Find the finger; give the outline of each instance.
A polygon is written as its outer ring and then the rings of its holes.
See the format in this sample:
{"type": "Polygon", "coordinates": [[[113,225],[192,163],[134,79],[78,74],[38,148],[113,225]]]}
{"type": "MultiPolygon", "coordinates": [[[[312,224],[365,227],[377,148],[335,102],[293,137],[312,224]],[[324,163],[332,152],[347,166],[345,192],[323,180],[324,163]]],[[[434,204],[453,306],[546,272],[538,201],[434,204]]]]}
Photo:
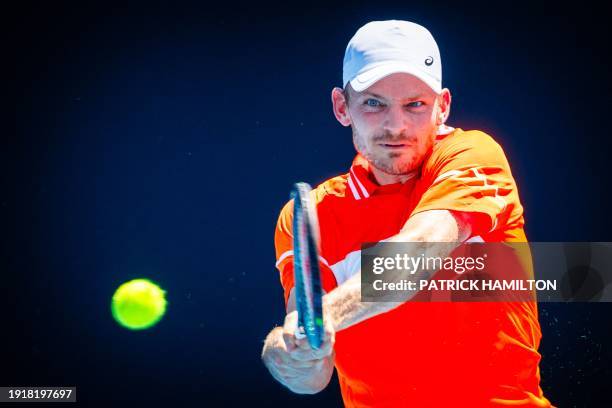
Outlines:
{"type": "Polygon", "coordinates": [[[314,363],[314,368],[317,370],[321,370],[326,363],[326,359],[322,359],[317,361],[314,363]]]}
{"type": "Polygon", "coordinates": [[[307,337],[299,338],[296,337],[295,342],[296,346],[300,349],[307,350],[311,349],[311,347],[310,345],[307,337]]]}
{"type": "Polygon", "coordinates": [[[333,331],[328,337],[329,338],[324,338],[321,344],[318,349],[312,348],[308,342],[301,342],[301,340],[296,340],[296,347],[290,350],[288,350],[292,356],[292,358],[303,360],[314,360],[323,358],[331,355],[333,351],[335,334],[333,331]]]}
{"type": "Polygon", "coordinates": [[[283,327],[283,339],[284,339],[288,349],[292,349],[297,347],[295,333],[297,329],[297,312],[294,311],[286,315],[283,327]]]}
{"type": "Polygon", "coordinates": [[[278,364],[276,363],[267,367],[275,379],[283,381],[287,379],[303,377],[309,373],[314,369],[320,369],[322,362],[320,361],[305,361],[307,362],[292,360],[290,362],[278,364]]]}
{"type": "Polygon", "coordinates": [[[331,355],[333,351],[334,347],[334,343],[333,343],[332,339],[328,339],[324,340],[319,348],[318,352],[322,355],[325,356],[331,355]]]}
{"type": "Polygon", "coordinates": [[[314,367],[317,363],[320,360],[309,360],[303,361],[292,359],[291,363],[290,364],[291,366],[297,369],[310,369],[314,367]]]}
{"type": "Polygon", "coordinates": [[[284,384],[286,380],[296,378],[299,376],[297,373],[288,371],[285,367],[271,367],[269,371],[276,380],[284,384]]]}
{"type": "Polygon", "coordinates": [[[316,360],[307,362],[302,362],[294,360],[292,364],[284,365],[275,368],[282,376],[302,376],[306,373],[310,372],[316,367],[320,364],[320,360],[316,360]]]}
{"type": "Polygon", "coordinates": [[[332,339],[324,337],[318,349],[314,349],[310,346],[310,350],[312,350],[314,356],[318,358],[322,358],[330,355],[333,351],[333,345],[334,347],[333,338],[333,333],[332,335],[332,339]]]}
{"type": "Polygon", "coordinates": [[[286,347],[286,348],[289,352],[297,347],[295,343],[295,338],[293,334],[287,331],[283,330],[283,339],[285,343],[286,347]]]}
{"type": "Polygon", "coordinates": [[[278,356],[278,360],[275,360],[275,365],[280,367],[281,366],[289,366],[297,368],[312,368],[315,363],[316,363],[316,359],[294,359],[291,352],[285,352],[278,356]]]}
{"type": "Polygon", "coordinates": [[[300,361],[308,361],[319,360],[323,358],[328,357],[331,353],[331,348],[328,346],[320,349],[313,349],[303,350],[305,349],[296,348],[290,351],[289,354],[292,359],[300,361]]]}

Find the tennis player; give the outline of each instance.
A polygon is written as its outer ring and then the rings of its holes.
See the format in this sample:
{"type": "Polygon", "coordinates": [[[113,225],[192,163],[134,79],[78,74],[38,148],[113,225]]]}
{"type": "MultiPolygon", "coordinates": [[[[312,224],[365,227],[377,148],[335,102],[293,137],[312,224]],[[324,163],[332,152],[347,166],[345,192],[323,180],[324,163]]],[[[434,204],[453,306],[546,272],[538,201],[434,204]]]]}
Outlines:
{"type": "Polygon", "coordinates": [[[360,244],[385,240],[423,243],[424,247],[440,242],[526,242],[523,213],[516,184],[502,147],[489,135],[477,130],[464,130],[446,125],[451,106],[451,92],[442,86],[442,66],[438,46],[428,29],[408,21],[373,21],[360,28],[347,45],[343,66],[343,88],[332,89],[333,113],[342,126],[351,127],[356,156],[348,172],[323,182],[315,190],[321,240],[321,269],[324,297],[325,342],[319,350],[310,350],[306,340],[295,338],[297,319],[293,289],[292,202],[288,202],[281,211],[275,234],[277,265],[288,311],[283,326],[273,329],[266,338],[261,358],[273,377],[294,392],[308,394],[324,390],[336,368],[344,403],[348,407],[484,407],[488,406],[551,407],[540,388],[539,347],[541,331],[535,302],[498,303],[450,302],[361,303],[360,298],[360,244]]]}

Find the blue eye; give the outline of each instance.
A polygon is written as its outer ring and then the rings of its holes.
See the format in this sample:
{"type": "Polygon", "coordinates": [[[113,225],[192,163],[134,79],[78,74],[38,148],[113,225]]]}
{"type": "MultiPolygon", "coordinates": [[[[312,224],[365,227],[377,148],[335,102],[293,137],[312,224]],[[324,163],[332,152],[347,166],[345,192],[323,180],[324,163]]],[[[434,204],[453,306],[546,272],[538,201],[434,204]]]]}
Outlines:
{"type": "Polygon", "coordinates": [[[366,105],[370,107],[377,107],[382,105],[379,101],[375,99],[369,98],[363,103],[366,105]]]}
{"type": "Polygon", "coordinates": [[[415,101],[407,104],[407,106],[412,107],[419,107],[424,105],[424,102],[420,101],[415,101]]]}

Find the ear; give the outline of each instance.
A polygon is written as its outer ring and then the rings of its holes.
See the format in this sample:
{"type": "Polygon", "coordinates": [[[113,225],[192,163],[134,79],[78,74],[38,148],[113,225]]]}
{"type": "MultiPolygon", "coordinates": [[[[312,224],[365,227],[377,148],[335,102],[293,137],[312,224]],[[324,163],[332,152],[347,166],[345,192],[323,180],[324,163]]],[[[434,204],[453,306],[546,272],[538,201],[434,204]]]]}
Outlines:
{"type": "Polygon", "coordinates": [[[348,112],[348,105],[344,93],[342,89],[338,87],[334,87],[332,91],[331,96],[333,108],[333,112],[336,118],[340,123],[341,125],[346,127],[351,125],[351,121],[348,112]]]}
{"type": "Polygon", "coordinates": [[[441,125],[445,123],[449,116],[450,112],[452,97],[449,89],[445,88],[441,92],[438,97],[438,103],[439,107],[438,116],[436,120],[437,125],[441,125]]]}

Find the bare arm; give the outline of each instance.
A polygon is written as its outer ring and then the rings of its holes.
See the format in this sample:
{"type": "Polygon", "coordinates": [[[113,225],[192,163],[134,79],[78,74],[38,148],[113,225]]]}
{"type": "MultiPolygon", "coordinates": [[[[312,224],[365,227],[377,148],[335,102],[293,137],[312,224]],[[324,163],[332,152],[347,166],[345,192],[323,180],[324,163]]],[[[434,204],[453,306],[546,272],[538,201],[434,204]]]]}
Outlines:
{"type": "MultiPolygon", "coordinates": [[[[262,360],[274,378],[295,393],[310,394],[323,390],[330,381],[334,367],[334,358],[333,347],[335,339],[335,332],[397,307],[401,303],[361,303],[361,274],[357,274],[324,296],[325,342],[320,350],[310,350],[306,339],[296,339],[294,334],[297,328],[297,313],[295,309],[295,296],[292,289],[287,304],[287,315],[283,327],[276,327],[270,332],[265,341],[262,353],[262,360]]],[[[417,214],[408,220],[400,233],[391,240],[399,242],[423,242],[423,247],[419,249],[419,253],[424,252],[430,256],[446,256],[461,242],[471,234],[469,214],[463,213],[455,213],[445,210],[433,210],[417,214]],[[449,242],[446,246],[428,244],[432,242],[449,242]],[[447,248],[440,253],[442,247],[447,248]]]]}
{"type": "MultiPolygon", "coordinates": [[[[471,213],[459,213],[446,210],[430,210],[411,216],[397,236],[393,237],[389,241],[402,242],[421,242],[421,246],[415,246],[415,257],[422,252],[427,256],[435,256],[444,257],[450,254],[459,244],[467,239],[471,233],[471,213]]],[[[387,312],[397,307],[402,303],[380,302],[361,303],[361,273],[356,273],[355,275],[324,296],[324,306],[333,323],[334,330],[339,331],[372,317],[387,312]]],[[[416,279],[420,278],[418,273],[412,276],[416,279]]],[[[411,294],[407,292],[405,302],[411,294]]]]}

